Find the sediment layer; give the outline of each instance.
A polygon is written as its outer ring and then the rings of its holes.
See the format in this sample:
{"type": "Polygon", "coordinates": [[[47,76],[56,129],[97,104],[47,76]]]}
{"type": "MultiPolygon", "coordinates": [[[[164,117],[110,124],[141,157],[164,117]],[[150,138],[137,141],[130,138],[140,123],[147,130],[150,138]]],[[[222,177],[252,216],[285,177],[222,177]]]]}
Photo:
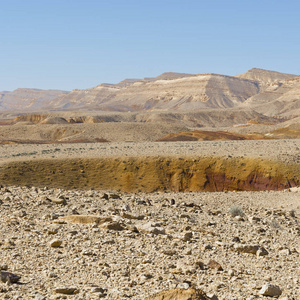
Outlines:
{"type": "Polygon", "coordinates": [[[219,191],[230,191],[234,190],[241,191],[280,190],[295,186],[300,185],[300,164],[284,164],[280,162],[255,158],[193,157],[109,157],[105,158],[51,159],[11,162],[2,165],[0,171],[0,184],[5,185],[10,185],[65,188],[66,189],[102,189],[117,190],[125,192],[139,192],[172,191],[187,192],[208,191],[212,192],[219,191]]]}

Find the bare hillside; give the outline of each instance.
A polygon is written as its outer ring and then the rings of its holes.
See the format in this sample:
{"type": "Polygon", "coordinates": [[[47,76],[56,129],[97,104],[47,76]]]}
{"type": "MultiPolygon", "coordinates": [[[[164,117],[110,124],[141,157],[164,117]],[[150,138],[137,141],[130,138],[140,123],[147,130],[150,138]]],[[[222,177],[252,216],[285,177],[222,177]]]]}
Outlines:
{"type": "Polygon", "coordinates": [[[245,101],[244,105],[252,108],[261,113],[267,115],[287,117],[287,118],[299,116],[300,110],[300,76],[297,76],[286,80],[282,82],[275,82],[263,91],[263,92],[258,94],[251,97],[245,101]]]}
{"type": "Polygon", "coordinates": [[[66,95],[63,95],[51,101],[49,107],[57,109],[88,109],[98,109],[110,111],[130,111],[153,110],[191,110],[205,108],[222,108],[233,107],[259,92],[258,86],[255,82],[234,77],[215,74],[202,74],[188,77],[182,77],[174,79],[161,79],[153,81],[139,81],[135,82],[131,85],[123,87],[100,85],[94,88],[86,90],[75,90],[66,95]]]}

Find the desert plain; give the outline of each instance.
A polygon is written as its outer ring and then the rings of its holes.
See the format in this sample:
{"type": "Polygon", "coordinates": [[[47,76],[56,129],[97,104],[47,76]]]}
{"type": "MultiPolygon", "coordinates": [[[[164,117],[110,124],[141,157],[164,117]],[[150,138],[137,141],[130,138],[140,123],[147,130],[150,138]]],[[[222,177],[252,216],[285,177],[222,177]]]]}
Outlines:
{"type": "Polygon", "coordinates": [[[0,203],[1,227],[0,231],[1,267],[0,299],[182,299],[300,299],[300,122],[300,93],[299,76],[257,69],[253,69],[235,77],[213,74],[188,74],[166,73],[156,78],[139,80],[126,80],[116,85],[103,84],[89,90],[60,91],[20,90],[1,93],[0,156],[0,203]]]}

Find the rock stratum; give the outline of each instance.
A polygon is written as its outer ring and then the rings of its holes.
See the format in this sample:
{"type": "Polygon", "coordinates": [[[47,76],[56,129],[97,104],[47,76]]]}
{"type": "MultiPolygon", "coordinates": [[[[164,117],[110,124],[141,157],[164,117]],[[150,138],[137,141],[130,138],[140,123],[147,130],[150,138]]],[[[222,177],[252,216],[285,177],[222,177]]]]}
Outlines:
{"type": "Polygon", "coordinates": [[[167,191],[186,192],[191,191],[195,192],[206,191],[212,192],[234,190],[240,191],[245,190],[255,191],[262,190],[282,190],[300,185],[300,164],[299,138],[289,140],[236,140],[170,142],[113,143],[38,145],[39,144],[2,145],[0,153],[0,184],[44,187],[44,186],[68,189],[111,189],[126,192],[162,192],[167,191]]]}
{"type": "Polygon", "coordinates": [[[14,162],[1,166],[0,183],[7,185],[36,186],[41,187],[45,186],[69,189],[91,189],[118,190],[124,192],[145,192],[149,193],[159,191],[194,192],[207,191],[212,192],[239,191],[281,190],[300,185],[300,164],[285,164],[269,160],[242,158],[198,157],[175,158],[162,156],[157,158],[153,157],[122,157],[91,159],[38,160],[19,162],[14,162]]]}

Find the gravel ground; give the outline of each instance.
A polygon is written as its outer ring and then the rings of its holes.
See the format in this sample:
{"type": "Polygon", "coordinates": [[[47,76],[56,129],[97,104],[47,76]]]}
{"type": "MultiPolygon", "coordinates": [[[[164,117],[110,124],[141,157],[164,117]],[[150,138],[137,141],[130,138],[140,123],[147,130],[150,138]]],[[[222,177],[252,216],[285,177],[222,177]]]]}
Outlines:
{"type": "MultiPolygon", "coordinates": [[[[298,187],[290,191],[272,192],[175,193],[122,193],[114,194],[108,191],[89,191],[18,187],[5,187],[0,190],[0,249],[1,253],[0,264],[1,273],[0,290],[0,299],[98,299],[128,299],[139,300],[160,291],[175,288],[198,287],[209,295],[209,299],[268,299],[261,289],[266,283],[278,286],[276,297],[283,299],[300,299],[300,268],[299,264],[300,248],[300,191],[298,187]],[[21,276],[19,283],[6,282],[5,271],[21,276]],[[74,293],[70,297],[65,293],[74,293]]],[[[282,140],[278,141],[229,141],[207,142],[73,144],[38,145],[3,145],[0,149],[0,163],[16,160],[48,158],[126,156],[209,156],[240,157],[244,156],[276,159],[289,163],[300,163],[300,140],[282,140]]]]}
{"type": "Polygon", "coordinates": [[[186,156],[217,156],[256,157],[276,159],[286,162],[296,163],[300,163],[300,139],[292,140],[246,141],[213,141],[191,142],[165,142],[121,143],[59,144],[46,144],[39,145],[35,144],[9,145],[2,145],[0,148],[0,162],[4,162],[10,160],[18,160],[41,158],[62,158],[85,157],[132,156],[159,156],[163,155],[186,156]]]}
{"type": "Polygon", "coordinates": [[[275,192],[180,193],[126,194],[112,194],[99,191],[88,191],[8,187],[0,190],[0,216],[1,220],[0,239],[1,258],[0,267],[2,272],[9,272],[21,276],[18,284],[0,283],[0,299],[101,299],[132,299],[139,300],[160,291],[177,287],[184,288],[192,286],[202,289],[212,299],[270,299],[261,290],[266,283],[278,286],[281,299],[300,299],[299,245],[300,227],[300,190],[275,192]],[[72,292],[73,296],[65,295],[72,292]]]}

